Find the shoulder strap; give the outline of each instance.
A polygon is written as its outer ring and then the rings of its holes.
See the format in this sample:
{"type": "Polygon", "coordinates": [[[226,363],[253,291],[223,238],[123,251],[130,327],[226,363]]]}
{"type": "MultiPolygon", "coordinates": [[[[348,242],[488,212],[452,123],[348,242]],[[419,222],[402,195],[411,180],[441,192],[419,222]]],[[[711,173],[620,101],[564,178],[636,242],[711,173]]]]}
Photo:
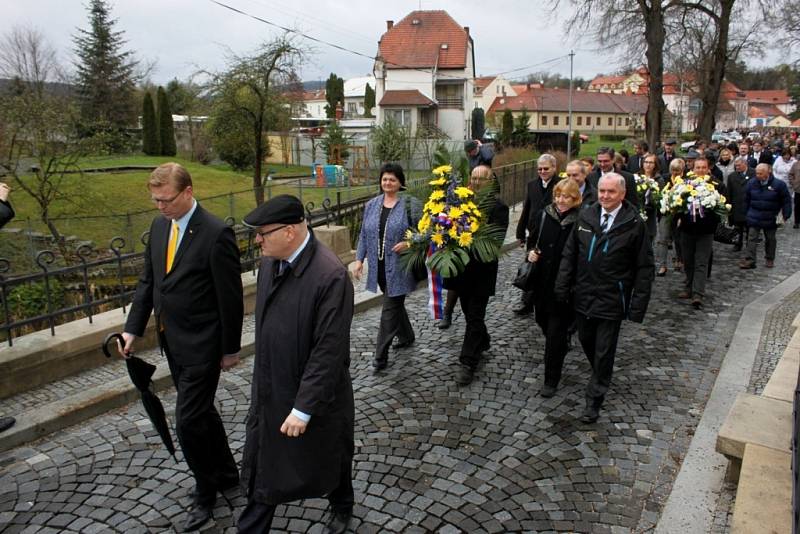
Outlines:
{"type": "Polygon", "coordinates": [[[546,211],[544,210],[547,208],[543,208],[542,211],[542,215],[540,223],[539,232],[538,230],[537,240],[535,244],[535,248],[538,248],[538,244],[541,238],[542,232],[543,227],[546,215],[546,211]]]}

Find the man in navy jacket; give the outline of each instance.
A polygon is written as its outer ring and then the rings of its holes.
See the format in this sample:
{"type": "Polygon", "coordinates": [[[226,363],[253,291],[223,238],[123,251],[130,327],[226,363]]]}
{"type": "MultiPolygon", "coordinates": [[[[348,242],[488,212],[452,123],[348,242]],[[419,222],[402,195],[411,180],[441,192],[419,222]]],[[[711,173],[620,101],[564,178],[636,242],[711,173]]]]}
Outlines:
{"type": "Polygon", "coordinates": [[[775,179],[768,164],[761,163],[756,166],[756,179],[748,181],[746,192],[746,203],[747,209],[746,220],[748,228],[748,243],[746,249],[746,256],[740,263],[740,269],[752,269],[756,267],[756,257],[758,244],[761,240],[760,234],[763,232],[766,242],[765,249],[765,265],[769,268],[773,268],[777,244],[776,239],[777,222],[775,217],[782,212],[784,220],[788,220],[792,213],[792,200],[787,186],[783,181],[775,179]]]}

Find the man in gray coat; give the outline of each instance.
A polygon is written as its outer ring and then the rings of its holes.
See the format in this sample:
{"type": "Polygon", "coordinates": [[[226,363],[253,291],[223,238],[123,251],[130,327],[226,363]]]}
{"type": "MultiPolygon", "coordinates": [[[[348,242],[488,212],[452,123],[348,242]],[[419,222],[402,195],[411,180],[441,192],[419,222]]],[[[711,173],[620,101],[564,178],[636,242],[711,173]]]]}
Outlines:
{"type": "Polygon", "coordinates": [[[257,283],[255,357],[250,408],[246,424],[246,440],[242,459],[241,480],[248,502],[238,521],[239,533],[268,533],[277,504],[301,499],[327,496],[332,512],[323,533],[345,532],[351,519],[353,506],[352,461],[354,449],[354,399],[349,371],[350,331],[354,308],[354,290],[346,268],[335,254],[317,240],[306,225],[303,206],[296,197],[280,195],[261,205],[244,218],[244,223],[256,229],[256,241],[261,247],[262,257],[257,283]]]}

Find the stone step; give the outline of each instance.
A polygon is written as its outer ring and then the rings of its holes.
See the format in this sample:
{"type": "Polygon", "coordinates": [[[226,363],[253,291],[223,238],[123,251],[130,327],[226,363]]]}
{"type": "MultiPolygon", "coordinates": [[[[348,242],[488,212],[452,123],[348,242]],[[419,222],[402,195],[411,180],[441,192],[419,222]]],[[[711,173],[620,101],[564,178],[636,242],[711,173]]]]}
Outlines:
{"type": "Polygon", "coordinates": [[[754,444],[782,452],[787,452],[791,449],[792,403],[780,400],[744,393],[740,393],[737,397],[718,433],[716,444],[716,451],[730,458],[742,460],[746,444],[754,444]]]}
{"type": "Polygon", "coordinates": [[[784,352],[773,372],[762,393],[762,396],[778,400],[789,402],[793,402],[794,394],[798,381],[798,373],[800,369],[800,350],[789,346],[784,352]]]}
{"type": "Polygon", "coordinates": [[[789,451],[780,451],[748,442],[745,446],[740,478],[734,507],[731,534],[784,534],[792,531],[792,502],[791,455],[789,451]]]}

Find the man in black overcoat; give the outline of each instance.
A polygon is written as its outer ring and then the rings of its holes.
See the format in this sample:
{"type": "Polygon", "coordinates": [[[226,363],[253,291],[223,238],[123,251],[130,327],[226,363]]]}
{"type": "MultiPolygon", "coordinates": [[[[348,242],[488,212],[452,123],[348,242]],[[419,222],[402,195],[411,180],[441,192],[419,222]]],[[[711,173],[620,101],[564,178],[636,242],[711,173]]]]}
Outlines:
{"type": "Polygon", "coordinates": [[[635,180],[632,174],[623,170],[617,171],[614,168],[614,158],[615,152],[613,148],[606,147],[602,147],[598,149],[596,157],[597,166],[587,177],[588,183],[597,191],[599,179],[606,174],[611,173],[616,173],[624,177],[626,185],[625,199],[633,205],[638,208],[639,202],[637,193],[635,180]]]}
{"type": "Polygon", "coordinates": [[[193,197],[191,175],[178,163],[164,163],[150,174],[148,185],[152,200],[161,213],[151,224],[145,255],[145,263],[125,326],[123,356],[132,353],[135,338],[142,336],[153,311],[160,345],[167,359],[177,392],[175,420],[177,434],[186,461],[196,480],[192,504],[183,527],[184,532],[196,530],[210,520],[217,492],[239,486],[238,472],[220,416],[215,407],[214,399],[221,371],[238,364],[243,317],[243,296],[239,251],[233,230],[222,221],[202,208],[193,197]]]}
{"type": "Polygon", "coordinates": [[[243,219],[246,224],[256,229],[256,241],[261,247],[262,258],[257,281],[255,356],[250,410],[247,418],[241,477],[247,497],[247,504],[238,521],[239,533],[268,533],[277,504],[301,499],[327,496],[331,513],[323,532],[340,534],[346,530],[351,519],[354,500],[352,481],[352,461],[354,449],[354,402],[350,372],[350,331],[354,308],[354,290],[348,272],[338,257],[317,239],[306,225],[303,206],[297,198],[289,195],[279,195],[255,209],[243,219]]]}
{"type": "Polygon", "coordinates": [[[598,202],[586,209],[581,210],[571,236],[566,242],[555,286],[554,299],[558,303],[574,302],[579,339],[591,366],[592,374],[586,389],[586,405],[581,417],[582,422],[593,423],[598,419],[600,409],[610,386],[617,344],[622,320],[642,322],[648,305],[654,273],[654,261],[652,248],[645,224],[635,207],[625,200],[625,181],[622,176],[612,173],[600,179],[598,189],[598,202]]]}

